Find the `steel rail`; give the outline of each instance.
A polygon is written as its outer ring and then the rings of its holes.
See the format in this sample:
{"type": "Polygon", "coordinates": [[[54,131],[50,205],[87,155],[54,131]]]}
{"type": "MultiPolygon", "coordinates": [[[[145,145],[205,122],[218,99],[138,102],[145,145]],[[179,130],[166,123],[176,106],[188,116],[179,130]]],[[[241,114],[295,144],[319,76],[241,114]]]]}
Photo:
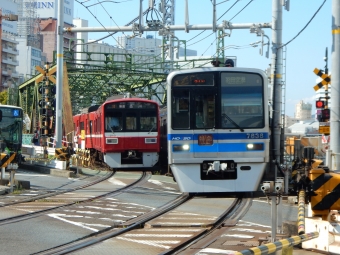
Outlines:
{"type": "Polygon", "coordinates": [[[241,219],[251,205],[252,201],[250,198],[246,199],[243,198],[243,194],[238,196],[229,207],[216,221],[211,228],[192,238],[173,249],[165,252],[161,253],[161,255],[178,254],[188,249],[193,245],[200,241],[200,242],[204,242],[203,246],[208,246],[211,242],[211,234],[220,227],[227,221],[232,219],[235,220],[241,219]]]}

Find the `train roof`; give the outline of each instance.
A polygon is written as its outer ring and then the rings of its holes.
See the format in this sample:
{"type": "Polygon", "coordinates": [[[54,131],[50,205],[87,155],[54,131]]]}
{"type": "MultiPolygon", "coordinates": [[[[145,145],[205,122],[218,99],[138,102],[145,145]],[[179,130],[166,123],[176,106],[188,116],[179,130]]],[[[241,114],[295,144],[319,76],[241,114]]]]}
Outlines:
{"type": "Polygon", "coordinates": [[[168,79],[172,78],[174,75],[181,74],[189,73],[206,72],[212,72],[216,71],[223,72],[227,71],[234,72],[248,72],[253,73],[251,72],[260,73],[265,76],[266,76],[265,72],[263,70],[255,68],[234,67],[215,67],[211,66],[213,67],[203,67],[190,69],[176,70],[172,72],[168,75],[168,79]]]}
{"type": "Polygon", "coordinates": [[[11,105],[6,105],[0,104],[0,107],[8,108],[17,109],[22,109],[22,108],[17,106],[11,105]]]}
{"type": "Polygon", "coordinates": [[[117,99],[107,100],[101,105],[104,105],[108,103],[125,102],[145,102],[159,104],[156,101],[148,99],[135,97],[130,97],[132,98],[123,98],[117,99]]]}

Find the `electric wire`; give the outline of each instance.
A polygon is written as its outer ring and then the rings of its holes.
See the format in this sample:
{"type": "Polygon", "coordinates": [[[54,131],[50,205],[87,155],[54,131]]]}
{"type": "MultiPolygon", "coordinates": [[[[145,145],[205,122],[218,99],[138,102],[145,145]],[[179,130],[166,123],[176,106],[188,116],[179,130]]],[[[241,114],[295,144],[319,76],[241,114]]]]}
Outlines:
{"type": "Polygon", "coordinates": [[[282,47],[286,46],[298,37],[307,27],[309,25],[316,15],[321,9],[327,0],[324,0],[320,7],[317,10],[313,15],[309,21],[307,23],[298,33],[298,34],[286,43],[277,48],[278,49],[282,48],[282,47]]]}

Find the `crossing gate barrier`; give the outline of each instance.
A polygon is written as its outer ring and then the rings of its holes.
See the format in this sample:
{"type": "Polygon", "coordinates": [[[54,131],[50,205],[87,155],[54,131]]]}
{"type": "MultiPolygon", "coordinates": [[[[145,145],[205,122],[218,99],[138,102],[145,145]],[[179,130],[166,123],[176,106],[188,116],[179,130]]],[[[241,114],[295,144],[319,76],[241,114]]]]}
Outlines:
{"type": "Polygon", "coordinates": [[[82,166],[89,166],[90,162],[90,150],[83,149],[77,148],[76,147],[75,152],[77,155],[77,159],[80,160],[82,166]]]}
{"type": "Polygon", "coordinates": [[[9,153],[11,154],[3,153],[2,152],[0,157],[1,159],[1,167],[6,168],[16,157],[17,153],[13,152],[9,153]]]}
{"type": "Polygon", "coordinates": [[[71,157],[74,153],[73,149],[69,147],[64,147],[62,148],[56,148],[55,151],[55,156],[58,160],[62,161],[66,161],[66,170],[69,170],[70,168],[70,159],[71,157]]]}

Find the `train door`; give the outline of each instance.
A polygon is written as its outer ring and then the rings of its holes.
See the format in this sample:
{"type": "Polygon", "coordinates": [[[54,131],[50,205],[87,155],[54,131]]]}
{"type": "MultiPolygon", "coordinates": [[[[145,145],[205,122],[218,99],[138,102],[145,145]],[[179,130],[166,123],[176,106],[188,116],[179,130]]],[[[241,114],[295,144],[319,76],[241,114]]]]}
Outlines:
{"type": "Polygon", "coordinates": [[[193,127],[194,135],[194,157],[198,158],[207,157],[217,157],[218,153],[217,135],[216,122],[217,124],[216,115],[216,101],[217,103],[216,95],[217,97],[216,89],[210,87],[208,88],[202,88],[193,90],[192,97],[193,106],[192,121],[191,126],[193,127]]]}

